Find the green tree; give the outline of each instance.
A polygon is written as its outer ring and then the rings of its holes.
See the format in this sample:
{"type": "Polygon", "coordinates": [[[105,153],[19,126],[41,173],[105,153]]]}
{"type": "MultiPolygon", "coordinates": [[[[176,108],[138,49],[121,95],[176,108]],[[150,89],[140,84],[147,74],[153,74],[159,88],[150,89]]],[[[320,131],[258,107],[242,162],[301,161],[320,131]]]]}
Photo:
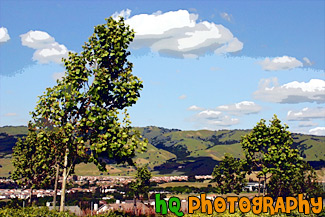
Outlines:
{"type": "Polygon", "coordinates": [[[130,184],[130,188],[132,189],[134,198],[134,214],[136,214],[136,199],[141,195],[143,199],[144,196],[148,196],[148,200],[150,200],[149,192],[150,186],[150,179],[152,178],[152,174],[151,173],[148,169],[147,165],[143,165],[145,166],[139,167],[137,168],[137,172],[135,177],[135,181],[131,183],[130,184]]]}
{"type": "Polygon", "coordinates": [[[19,139],[13,149],[13,157],[12,161],[14,168],[13,172],[12,177],[19,185],[30,188],[29,202],[32,203],[32,195],[33,189],[43,187],[50,185],[54,175],[55,171],[53,167],[53,163],[54,153],[51,146],[49,142],[49,138],[45,131],[39,131],[38,133],[35,127],[32,123],[29,123],[27,136],[22,139],[19,139]]]}
{"type": "Polygon", "coordinates": [[[275,197],[283,196],[284,197],[289,195],[292,196],[302,192],[306,193],[307,190],[316,189],[315,181],[316,177],[312,169],[303,159],[299,154],[298,150],[292,148],[293,139],[288,129],[288,125],[281,125],[281,122],[275,114],[273,118],[270,122],[270,125],[266,127],[265,120],[262,119],[253,129],[250,133],[242,137],[241,143],[244,151],[249,171],[258,171],[258,177],[264,177],[264,183],[269,179],[268,189],[269,189],[268,195],[275,197]],[[305,189],[307,185],[309,189],[305,189]]]}
{"type": "Polygon", "coordinates": [[[139,133],[132,130],[126,108],[135,104],[139,96],[139,92],[143,86],[139,78],[132,74],[132,64],[126,58],[131,54],[127,50],[129,43],[134,39],[134,31],[127,26],[122,18],[118,21],[108,17],[106,24],[96,26],[93,34],[85,44],[81,53],[69,53],[68,59],[63,59],[66,70],[65,77],[52,88],[48,88],[44,95],[40,96],[37,106],[33,114],[33,118],[36,123],[43,121],[47,122],[50,126],[61,130],[62,143],[64,147],[63,179],[60,212],[64,209],[66,181],[69,171],[73,171],[75,164],[81,161],[95,163],[100,170],[106,171],[105,158],[113,159],[117,163],[128,163],[133,166],[132,157],[136,156],[135,152],[138,147],[145,147],[146,142],[141,140],[139,133]],[[122,110],[124,117],[122,121],[120,119],[122,110]]]}
{"type": "Polygon", "coordinates": [[[151,173],[148,169],[147,165],[143,165],[145,166],[139,167],[137,168],[136,179],[137,193],[141,195],[146,195],[149,193],[150,183],[150,179],[152,178],[152,174],[151,173]]]}
{"type": "Polygon", "coordinates": [[[222,194],[225,194],[233,192],[237,194],[239,194],[242,190],[246,183],[245,177],[246,175],[246,171],[244,168],[245,164],[244,160],[235,159],[232,155],[226,153],[223,160],[215,167],[212,173],[212,177],[213,177],[212,181],[216,183],[216,187],[218,192],[222,194]]]}

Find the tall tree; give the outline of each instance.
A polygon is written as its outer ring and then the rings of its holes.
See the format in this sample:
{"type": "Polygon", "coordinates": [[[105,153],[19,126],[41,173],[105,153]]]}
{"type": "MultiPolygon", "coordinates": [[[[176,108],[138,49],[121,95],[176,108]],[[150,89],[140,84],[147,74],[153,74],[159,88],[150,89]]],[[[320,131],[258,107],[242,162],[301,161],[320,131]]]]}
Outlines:
{"type": "Polygon", "coordinates": [[[113,159],[118,163],[128,163],[133,166],[132,158],[135,154],[135,150],[139,147],[145,148],[146,142],[142,141],[138,132],[134,132],[130,125],[129,116],[126,109],[136,103],[143,85],[139,78],[132,74],[132,64],[126,58],[131,54],[127,50],[129,43],[134,39],[134,32],[124,22],[123,17],[118,21],[108,17],[106,24],[96,26],[93,34],[85,44],[81,53],[69,53],[69,58],[64,60],[66,71],[65,77],[52,88],[48,88],[45,94],[41,96],[36,109],[33,113],[33,119],[37,122],[45,119],[51,126],[61,129],[62,142],[64,146],[63,178],[60,211],[64,210],[66,181],[70,167],[72,172],[81,155],[83,161],[95,163],[100,170],[106,170],[105,163],[106,158],[113,159]],[[124,118],[120,120],[122,110],[124,118]]]}

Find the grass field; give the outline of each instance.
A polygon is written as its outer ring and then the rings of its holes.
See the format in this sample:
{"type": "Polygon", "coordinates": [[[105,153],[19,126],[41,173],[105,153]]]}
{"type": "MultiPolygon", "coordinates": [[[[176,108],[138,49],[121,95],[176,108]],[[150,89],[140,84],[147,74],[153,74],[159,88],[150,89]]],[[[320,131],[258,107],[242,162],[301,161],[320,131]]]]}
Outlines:
{"type": "Polygon", "coordinates": [[[206,187],[210,184],[212,184],[207,181],[203,182],[171,182],[160,184],[159,183],[159,187],[169,187],[182,186],[197,187],[197,188],[206,187]]]}
{"type": "Polygon", "coordinates": [[[6,155],[5,157],[1,158],[0,159],[0,166],[1,164],[0,171],[0,177],[8,177],[10,175],[9,172],[13,171],[14,168],[11,162],[11,155],[6,155]]]}

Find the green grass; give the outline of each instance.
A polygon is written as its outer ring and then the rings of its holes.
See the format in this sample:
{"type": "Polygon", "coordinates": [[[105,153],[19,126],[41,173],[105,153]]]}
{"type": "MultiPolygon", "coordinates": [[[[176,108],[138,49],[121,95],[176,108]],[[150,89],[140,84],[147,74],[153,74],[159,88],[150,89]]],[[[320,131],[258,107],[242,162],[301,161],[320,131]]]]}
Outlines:
{"type": "MultiPolygon", "coordinates": [[[[136,153],[135,161],[139,166],[147,164],[151,170],[158,166],[163,165],[164,172],[156,171],[152,173],[156,175],[188,175],[189,172],[207,171],[214,167],[217,161],[222,160],[225,153],[229,153],[238,158],[243,158],[243,151],[240,142],[241,137],[251,130],[229,130],[211,131],[207,130],[189,131],[182,131],[166,129],[152,126],[144,128],[137,128],[152,144],[148,144],[147,152],[143,153],[136,153]],[[165,150],[157,148],[153,145],[161,145],[165,145],[165,150]],[[190,152],[188,156],[184,155],[179,155],[186,151],[190,152]],[[185,147],[185,150],[173,147],[180,146],[185,147]],[[179,157],[177,160],[176,153],[179,157]],[[171,153],[172,151],[176,154],[171,153]]],[[[301,151],[306,161],[314,161],[325,160],[325,136],[317,136],[297,134],[293,134],[295,144],[297,144],[301,151]]],[[[27,133],[27,127],[21,126],[15,127],[8,126],[4,127],[0,127],[0,133],[6,133],[13,136],[4,135],[0,139],[0,166],[1,164],[0,173],[1,176],[9,176],[9,171],[13,170],[9,157],[2,158],[11,153],[11,149],[18,134],[23,134],[27,133]]],[[[102,173],[106,175],[108,173],[98,171],[95,165],[89,164],[79,164],[76,169],[76,173],[82,175],[99,175],[102,173]]],[[[134,169],[126,166],[119,166],[111,165],[109,173],[115,175],[130,175],[134,173],[134,169]]]]}
{"type": "Polygon", "coordinates": [[[5,127],[0,127],[0,133],[8,133],[6,134],[10,135],[27,134],[28,130],[29,129],[25,126],[3,126],[5,127]]]}
{"type": "Polygon", "coordinates": [[[1,164],[0,171],[0,177],[7,177],[9,176],[9,172],[13,171],[14,168],[11,161],[11,155],[6,155],[5,157],[1,158],[0,159],[0,166],[1,164]]]}

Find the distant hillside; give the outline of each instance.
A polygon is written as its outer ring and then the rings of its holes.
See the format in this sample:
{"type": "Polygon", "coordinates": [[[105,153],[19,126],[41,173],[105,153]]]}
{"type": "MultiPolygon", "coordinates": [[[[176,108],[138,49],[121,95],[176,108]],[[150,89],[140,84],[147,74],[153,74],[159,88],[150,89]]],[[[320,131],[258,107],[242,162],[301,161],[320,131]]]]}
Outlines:
{"type": "MultiPolygon", "coordinates": [[[[159,175],[179,175],[184,174],[188,175],[197,174],[210,174],[215,166],[221,160],[225,153],[231,153],[234,157],[243,158],[243,153],[240,142],[241,137],[251,131],[249,130],[229,130],[211,131],[207,130],[191,131],[185,131],[149,126],[151,127],[137,128],[141,133],[149,142],[147,152],[137,154],[135,161],[139,164],[147,164],[154,174],[159,175]]],[[[324,162],[325,156],[325,136],[320,136],[306,135],[293,133],[292,135],[294,140],[293,147],[298,149],[301,155],[305,160],[310,162],[314,167],[325,166],[324,162]]],[[[10,159],[11,150],[18,138],[27,133],[27,127],[0,127],[0,165],[6,165],[7,169],[1,168],[0,176],[4,176],[11,170],[10,159]]],[[[97,175],[102,174],[92,165],[88,165],[80,164],[76,170],[76,174],[89,175],[97,175]]],[[[110,168],[110,174],[123,175],[132,174],[134,169],[127,166],[118,166],[112,165],[110,168]]]]}

